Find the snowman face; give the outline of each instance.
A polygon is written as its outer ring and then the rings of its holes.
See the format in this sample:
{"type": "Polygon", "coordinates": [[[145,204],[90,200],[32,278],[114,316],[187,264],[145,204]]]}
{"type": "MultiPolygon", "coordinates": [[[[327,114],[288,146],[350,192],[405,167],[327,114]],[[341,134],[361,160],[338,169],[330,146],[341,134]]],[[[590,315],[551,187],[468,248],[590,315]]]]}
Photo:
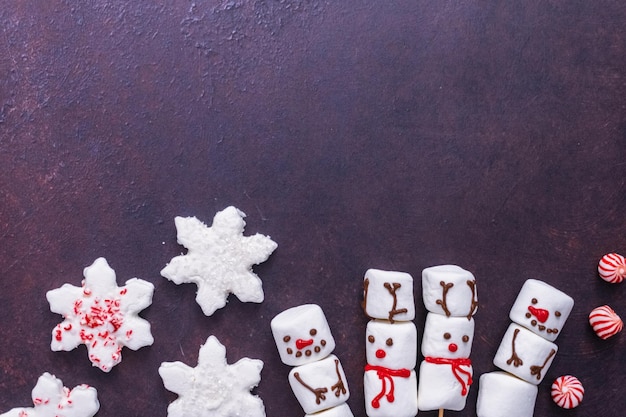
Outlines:
{"type": "Polygon", "coordinates": [[[306,304],[283,311],[271,321],[271,328],[282,362],[291,366],[297,366],[323,359],[335,349],[335,342],[324,314],[319,306],[312,304],[306,304]]]}
{"type": "Polygon", "coordinates": [[[529,279],[524,284],[510,312],[510,319],[514,322],[527,328],[537,334],[548,340],[553,341],[557,338],[565,323],[573,307],[574,302],[571,297],[557,289],[541,281],[529,279]]]}
{"type": "Polygon", "coordinates": [[[417,331],[415,325],[411,322],[397,322],[393,324],[383,321],[372,320],[367,324],[366,335],[366,359],[368,364],[372,365],[385,367],[391,369],[412,369],[415,367],[417,358],[417,331]]]}
{"type": "Polygon", "coordinates": [[[427,316],[421,350],[424,357],[457,358],[466,358],[470,356],[471,349],[474,336],[474,322],[473,318],[469,320],[464,317],[448,317],[434,313],[429,313],[427,316]]]}

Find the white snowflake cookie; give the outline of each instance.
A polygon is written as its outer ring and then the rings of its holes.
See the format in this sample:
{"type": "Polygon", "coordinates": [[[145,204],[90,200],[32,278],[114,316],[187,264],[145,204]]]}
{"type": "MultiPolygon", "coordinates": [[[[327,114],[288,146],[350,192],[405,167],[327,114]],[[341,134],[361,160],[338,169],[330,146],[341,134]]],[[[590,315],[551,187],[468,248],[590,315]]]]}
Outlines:
{"type": "Polygon", "coordinates": [[[198,287],[196,299],[205,315],[210,316],[218,309],[225,306],[229,293],[235,294],[240,301],[260,303],[264,298],[261,279],[251,270],[253,265],[265,261],[278,246],[267,236],[256,234],[252,236],[243,236],[246,214],[231,206],[215,214],[212,226],[208,227],[195,217],[175,217],[178,242],[189,250],[187,254],[174,257],[168,265],[161,271],[161,275],[177,284],[188,283],[195,283],[198,287]]]}
{"type": "Polygon", "coordinates": [[[83,384],[78,386],[71,390],[64,386],[61,380],[46,372],[40,376],[35,387],[32,389],[32,399],[34,404],[34,408],[15,408],[7,412],[0,415],[0,417],[91,417],[95,415],[99,409],[99,405],[96,389],[83,384]]]}
{"type": "Polygon", "coordinates": [[[66,283],[59,288],[47,292],[46,296],[52,312],[63,315],[64,321],[53,328],[51,347],[52,351],[70,351],[82,344],[86,344],[90,361],[104,372],[108,372],[122,360],[121,353],[123,345],[135,350],[154,343],[149,322],[138,316],[139,312],[151,305],[154,286],[150,282],[135,278],[129,279],[123,287],[117,287],[115,271],[110,268],[105,258],[97,258],[92,265],[84,269],[84,279],[80,288],[66,283]]]}
{"type": "Polygon", "coordinates": [[[243,358],[229,366],[226,361],[226,349],[215,336],[210,336],[199,351],[198,366],[192,368],[181,362],[163,362],[158,370],[166,389],[180,396],[168,406],[168,417],[234,417],[238,416],[255,417],[265,417],[265,410],[263,401],[257,396],[249,392],[258,385],[263,364],[262,360],[243,358]]]}

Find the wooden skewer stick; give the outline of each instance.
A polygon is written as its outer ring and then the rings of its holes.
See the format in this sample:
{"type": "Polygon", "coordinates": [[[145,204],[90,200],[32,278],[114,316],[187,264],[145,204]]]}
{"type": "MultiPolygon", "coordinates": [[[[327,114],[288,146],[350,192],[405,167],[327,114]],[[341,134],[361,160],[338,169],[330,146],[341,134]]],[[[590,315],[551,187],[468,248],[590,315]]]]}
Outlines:
{"type": "Polygon", "coordinates": [[[442,408],[443,409],[439,409],[438,417],[443,417],[444,413],[444,409],[442,408]]]}

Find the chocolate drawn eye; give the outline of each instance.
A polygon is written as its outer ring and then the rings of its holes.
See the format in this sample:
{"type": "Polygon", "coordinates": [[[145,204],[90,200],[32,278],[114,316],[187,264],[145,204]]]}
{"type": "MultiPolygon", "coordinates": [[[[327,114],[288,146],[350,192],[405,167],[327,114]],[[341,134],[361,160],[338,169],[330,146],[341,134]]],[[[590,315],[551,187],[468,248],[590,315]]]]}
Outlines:
{"type": "Polygon", "coordinates": [[[531,301],[532,304],[537,304],[538,302],[539,301],[535,298],[534,297],[531,301]]]}
{"type": "Polygon", "coordinates": [[[392,338],[388,338],[386,341],[386,345],[388,346],[392,346],[393,344],[393,340],[392,338]]]}
{"type": "Polygon", "coordinates": [[[310,333],[311,336],[315,336],[317,334],[317,330],[313,328],[314,329],[311,329],[309,333],[310,333]]]}
{"type": "Polygon", "coordinates": [[[375,337],[373,335],[369,335],[371,336],[368,336],[368,340],[370,343],[374,343],[375,341],[375,337]]]}
{"type": "Polygon", "coordinates": [[[561,312],[559,311],[555,311],[555,315],[556,317],[560,317],[561,316],[561,312]]]}
{"type": "Polygon", "coordinates": [[[288,343],[291,339],[289,335],[285,335],[287,336],[284,336],[283,341],[286,343],[288,343]]]}
{"type": "Polygon", "coordinates": [[[464,335],[462,338],[462,341],[466,343],[468,342],[470,338],[469,337],[468,335],[464,335]]]}
{"type": "Polygon", "coordinates": [[[450,333],[446,332],[445,334],[444,332],[443,338],[447,340],[451,338],[451,337],[450,333]]]}

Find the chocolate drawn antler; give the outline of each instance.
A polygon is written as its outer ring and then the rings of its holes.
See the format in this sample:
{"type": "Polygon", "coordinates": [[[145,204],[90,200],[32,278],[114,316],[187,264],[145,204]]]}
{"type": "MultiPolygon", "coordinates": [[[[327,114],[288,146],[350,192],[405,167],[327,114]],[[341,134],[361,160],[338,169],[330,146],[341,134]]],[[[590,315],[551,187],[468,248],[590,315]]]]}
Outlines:
{"type": "Polygon", "coordinates": [[[467,280],[467,284],[469,288],[470,287],[472,294],[472,298],[470,308],[470,310],[467,316],[467,319],[470,320],[478,308],[478,303],[476,295],[476,285],[475,281],[471,280],[467,280]]]}
{"type": "Polygon", "coordinates": [[[454,286],[454,283],[447,283],[447,284],[443,281],[441,281],[440,284],[442,288],[442,299],[440,299],[436,300],[436,304],[441,305],[442,308],[444,312],[447,317],[450,317],[451,313],[448,309],[447,306],[447,294],[450,289],[454,286]]]}
{"type": "Polygon", "coordinates": [[[409,310],[406,308],[397,309],[397,296],[396,291],[401,287],[401,283],[389,283],[385,282],[384,286],[389,292],[392,295],[393,299],[392,309],[389,312],[389,320],[393,325],[394,321],[394,315],[405,313],[409,310]]]}
{"type": "Polygon", "coordinates": [[[551,349],[551,351],[548,356],[545,360],[543,364],[544,365],[538,366],[540,365],[535,365],[530,367],[530,374],[536,376],[537,380],[541,380],[541,373],[550,359],[552,357],[556,354],[556,350],[555,349],[551,349]]]}

